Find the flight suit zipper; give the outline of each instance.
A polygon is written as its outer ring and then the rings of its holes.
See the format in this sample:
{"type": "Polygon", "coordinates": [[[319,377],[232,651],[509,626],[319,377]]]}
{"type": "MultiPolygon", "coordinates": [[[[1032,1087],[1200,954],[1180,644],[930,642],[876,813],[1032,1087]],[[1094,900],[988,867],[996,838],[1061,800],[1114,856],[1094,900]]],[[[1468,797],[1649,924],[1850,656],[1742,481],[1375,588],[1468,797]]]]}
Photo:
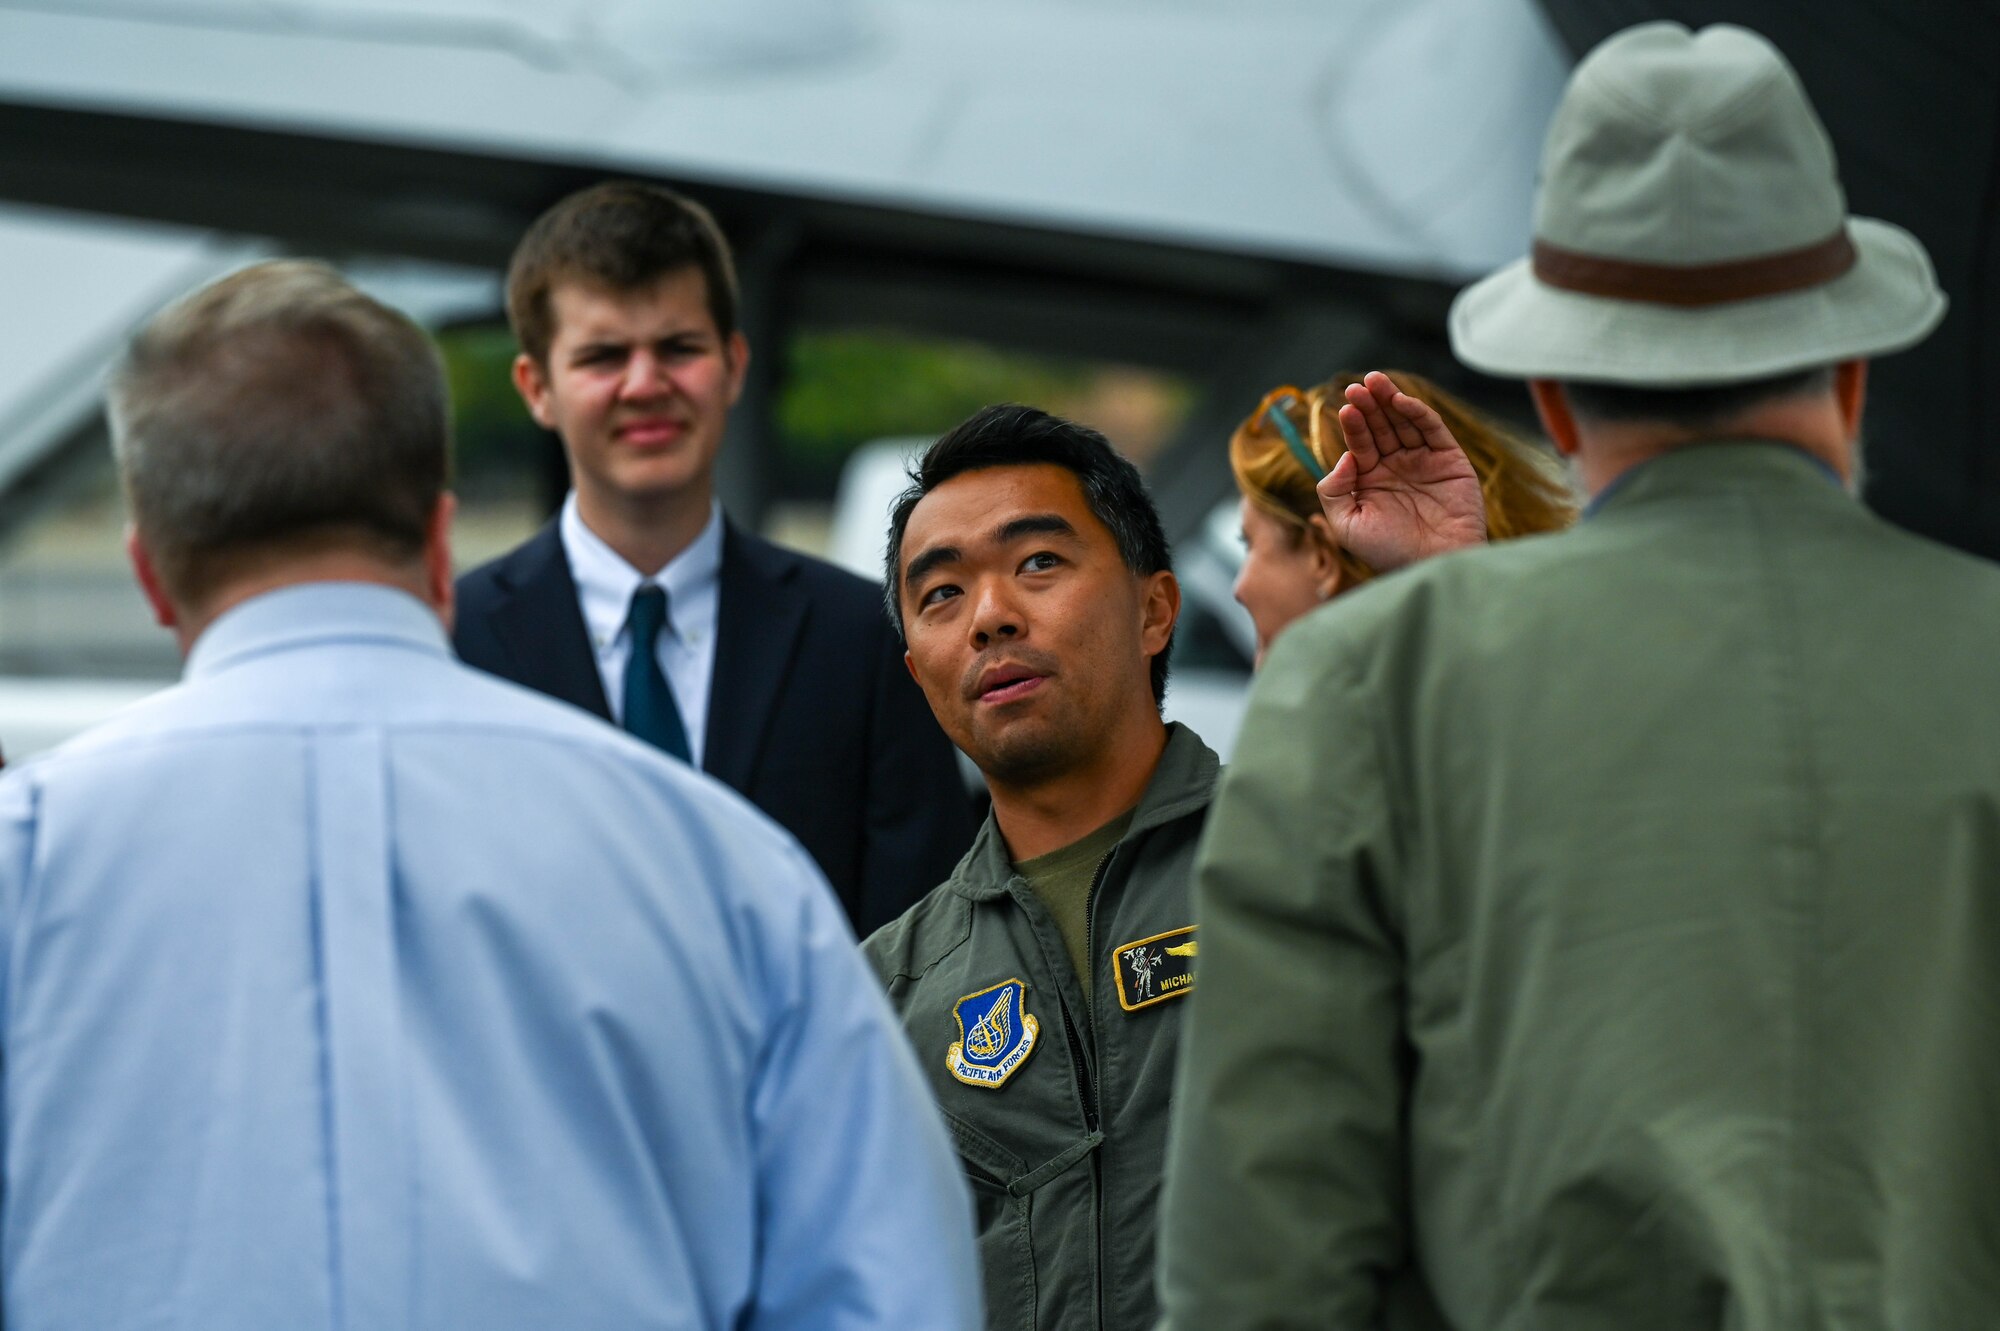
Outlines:
{"type": "MultiPolygon", "coordinates": [[[[1103,1186],[1102,1147],[1091,1153],[1093,1196],[1093,1237],[1095,1302],[1097,1326],[1103,1328],[1105,1312],[1104,1285],[1103,1186]]],[[[1113,846],[1099,862],[1086,897],[1086,944],[1084,952],[1085,965],[1094,969],[1096,957],[1094,937],[1095,929],[1095,900],[1117,848],[1113,846]]],[[[1089,1080],[1085,1102],[1086,1122],[1091,1132],[1100,1130],[1095,1083],[1089,1080]]],[[[1093,1050],[1095,1046],[1094,1012],[1094,986],[1087,991],[1085,1019],[1093,1050]]],[[[1079,1062],[1079,1076],[1085,1072],[1079,1062]]]]}
{"type": "MultiPolygon", "coordinates": [[[[1069,1029],[1072,1055],[1081,1092],[1087,1128],[1094,1133],[1100,1127],[1095,1084],[1082,1050],[1081,1042],[1072,1022],[1069,1029]]],[[[1094,905],[1097,892],[1114,851],[1115,847],[1099,861],[1086,896],[1086,945],[1084,951],[1084,965],[1094,968],[1094,905]]],[[[1095,1040],[1093,1002],[1085,988],[1084,1026],[1094,1047],[1095,1040]]],[[[1081,976],[1078,988],[1084,989],[1081,976]]]]}
{"type": "Polygon", "coordinates": [[[1089,1073],[1075,1020],[1065,1001],[1062,1005],[1066,1037],[1079,1089],[1087,1132],[1095,1132],[1100,1128],[1094,1088],[1089,1073]]]}

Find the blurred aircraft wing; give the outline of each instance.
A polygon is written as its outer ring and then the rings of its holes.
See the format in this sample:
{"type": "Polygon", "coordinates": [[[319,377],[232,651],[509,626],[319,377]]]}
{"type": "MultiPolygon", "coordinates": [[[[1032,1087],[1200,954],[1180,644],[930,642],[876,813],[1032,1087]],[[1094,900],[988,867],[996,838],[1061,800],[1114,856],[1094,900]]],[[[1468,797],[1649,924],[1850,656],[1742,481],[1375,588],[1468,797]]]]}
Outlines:
{"type": "MultiPolygon", "coordinates": [[[[7,0],[0,4],[0,105],[102,113],[578,163],[658,177],[1169,242],[1374,270],[1461,279],[1522,252],[1538,141],[1569,62],[1533,0],[1023,0],[1004,6],[947,0],[430,0],[7,0]]],[[[39,187],[33,157],[13,152],[0,175],[0,194],[31,198],[52,188],[64,165],[51,160],[39,187]]]]}

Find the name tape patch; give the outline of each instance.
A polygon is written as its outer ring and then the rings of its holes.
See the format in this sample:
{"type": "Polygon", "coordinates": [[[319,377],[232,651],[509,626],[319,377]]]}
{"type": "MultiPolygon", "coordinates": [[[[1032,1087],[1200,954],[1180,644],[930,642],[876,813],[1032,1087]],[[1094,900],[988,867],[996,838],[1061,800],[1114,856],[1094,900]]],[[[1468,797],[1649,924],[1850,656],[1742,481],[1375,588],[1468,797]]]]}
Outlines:
{"type": "Polygon", "coordinates": [[[1192,992],[1197,949],[1194,925],[1120,945],[1114,953],[1119,1003],[1124,1010],[1131,1012],[1192,992]]]}

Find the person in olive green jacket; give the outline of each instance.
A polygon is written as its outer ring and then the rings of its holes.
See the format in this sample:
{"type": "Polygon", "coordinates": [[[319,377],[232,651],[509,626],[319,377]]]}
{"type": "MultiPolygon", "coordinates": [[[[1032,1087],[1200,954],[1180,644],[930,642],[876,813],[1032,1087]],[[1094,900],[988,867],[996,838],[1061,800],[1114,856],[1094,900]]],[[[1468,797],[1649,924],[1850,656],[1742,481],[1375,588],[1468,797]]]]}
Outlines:
{"type": "Polygon", "coordinates": [[[1162,1302],[1172,1331],[1401,1325],[1477,1328],[1949,1328],[1993,1325],[2000,1296],[2000,759],[2000,569],[1888,527],[1851,498],[1867,358],[1912,345],[1936,324],[1944,304],[1919,243],[1894,227],[1846,215],[1826,138],[1788,65],[1754,33],[1651,24],[1616,36],[1580,65],[1552,124],[1537,215],[1536,257],[1469,289],[1452,311],[1454,349],[1475,368],[1528,378],[1544,423],[1596,498],[1577,530],[1444,557],[1370,585],[1289,629],[1269,659],[1209,823],[1198,872],[1202,983],[1188,1009],[1162,1225],[1162,1302]]]}

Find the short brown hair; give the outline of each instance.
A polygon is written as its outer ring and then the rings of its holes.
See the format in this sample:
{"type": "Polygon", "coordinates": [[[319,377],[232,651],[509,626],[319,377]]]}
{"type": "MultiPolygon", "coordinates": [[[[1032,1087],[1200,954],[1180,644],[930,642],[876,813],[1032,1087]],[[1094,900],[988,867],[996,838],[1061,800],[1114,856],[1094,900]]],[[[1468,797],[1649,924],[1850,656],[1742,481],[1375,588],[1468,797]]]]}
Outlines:
{"type": "MultiPolygon", "coordinates": [[[[1537,448],[1423,377],[1397,369],[1386,372],[1399,388],[1436,411],[1466,453],[1477,474],[1482,493],[1489,540],[1499,540],[1566,527],[1575,520],[1578,501],[1557,465],[1537,448]]],[[[1359,373],[1338,375],[1307,391],[1276,394],[1238,426],[1230,441],[1230,462],[1241,494],[1261,510],[1279,519],[1300,539],[1317,539],[1309,520],[1322,512],[1313,477],[1268,416],[1268,410],[1283,411],[1323,471],[1331,469],[1345,450],[1337,419],[1346,388],[1363,380],[1359,373]]],[[[1345,548],[1334,550],[1345,586],[1371,578],[1375,571],[1345,548]]]]}
{"type": "Polygon", "coordinates": [[[428,336],[405,316],[363,294],[322,263],[279,260],[240,270],[170,305],[137,333],[109,385],[113,449],[135,524],[169,595],[186,605],[215,592],[233,571],[281,549],[348,546],[395,563],[419,557],[449,475],[449,410],[441,361],[428,336]]]}
{"type": "Polygon", "coordinates": [[[582,283],[621,293],[640,289],[684,268],[698,268],[704,280],[708,310],[720,336],[726,339],[737,330],[737,287],[730,247],[710,213],[702,205],[663,187],[634,181],[607,182],[568,196],[540,216],[519,241],[510,263],[507,282],[507,314],[521,350],[544,365],[555,333],[551,296],[562,282],[582,283]]]}

